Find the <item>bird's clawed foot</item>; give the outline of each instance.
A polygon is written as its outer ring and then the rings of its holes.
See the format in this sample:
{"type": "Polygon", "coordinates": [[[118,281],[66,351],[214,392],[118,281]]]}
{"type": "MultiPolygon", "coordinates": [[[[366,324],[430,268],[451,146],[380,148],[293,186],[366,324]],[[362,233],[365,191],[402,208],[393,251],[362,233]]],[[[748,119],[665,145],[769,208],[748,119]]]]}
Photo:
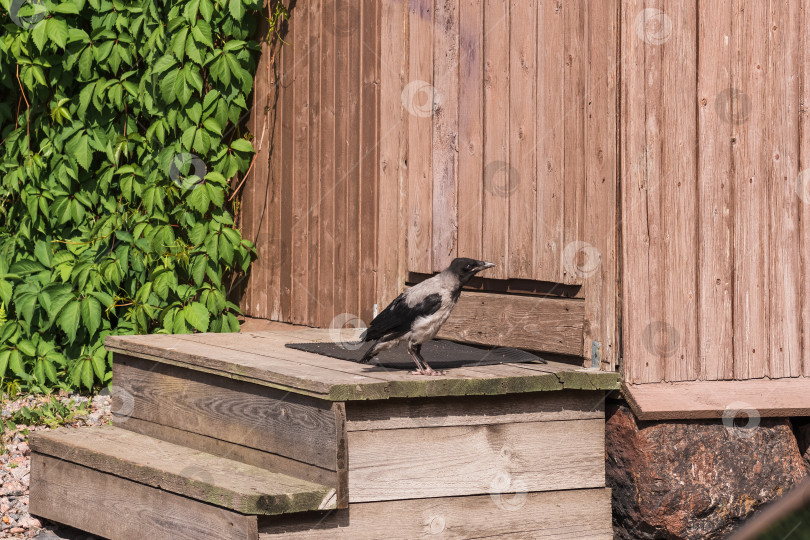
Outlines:
{"type": "Polygon", "coordinates": [[[417,375],[434,376],[439,376],[448,374],[443,370],[434,370],[428,366],[426,369],[410,371],[409,374],[417,375]]]}

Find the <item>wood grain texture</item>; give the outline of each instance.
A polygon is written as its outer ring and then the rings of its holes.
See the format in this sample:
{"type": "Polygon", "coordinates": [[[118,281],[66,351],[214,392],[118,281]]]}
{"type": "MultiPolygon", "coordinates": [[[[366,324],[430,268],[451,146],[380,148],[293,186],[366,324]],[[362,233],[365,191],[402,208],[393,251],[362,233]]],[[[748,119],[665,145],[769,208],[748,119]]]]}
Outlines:
{"type": "Polygon", "coordinates": [[[534,242],[534,269],[540,279],[558,282],[562,281],[563,264],[562,260],[564,223],[563,219],[565,195],[564,176],[564,125],[565,110],[563,98],[565,92],[564,67],[565,63],[564,42],[558,37],[564,35],[564,11],[561,3],[542,0],[539,4],[538,17],[537,87],[538,100],[536,116],[538,145],[537,168],[536,224],[534,242]]]}
{"type": "MultiPolygon", "coordinates": [[[[357,33],[357,23],[358,11],[350,9],[353,4],[350,0],[336,0],[336,17],[334,25],[335,37],[335,138],[334,142],[335,162],[335,178],[333,186],[333,196],[334,218],[333,224],[334,256],[335,263],[332,268],[333,295],[331,303],[333,319],[348,309],[347,300],[348,282],[347,284],[349,231],[349,190],[351,165],[349,161],[350,143],[350,113],[349,78],[351,77],[350,46],[352,35],[357,33]]],[[[331,321],[321,326],[330,326],[331,321]]],[[[357,260],[352,265],[354,271],[357,260]]]]}
{"type": "MultiPolygon", "coordinates": [[[[361,113],[361,95],[362,59],[361,55],[362,25],[362,3],[348,1],[347,8],[347,27],[350,31],[347,37],[348,44],[347,95],[346,126],[346,163],[347,167],[345,183],[346,189],[346,211],[342,220],[345,224],[345,255],[342,265],[344,270],[345,294],[343,301],[336,301],[336,307],[347,313],[359,315],[360,311],[359,296],[361,275],[360,268],[360,237],[362,233],[360,215],[360,170],[361,143],[360,136],[362,118],[361,113]]],[[[373,176],[367,180],[373,189],[373,176]]],[[[373,116],[373,111],[369,111],[369,116],[373,116]]]]}
{"type": "Polygon", "coordinates": [[[699,356],[701,364],[700,379],[713,380],[731,378],[733,373],[732,310],[732,275],[733,263],[732,242],[733,226],[731,213],[733,188],[732,177],[731,144],[731,125],[720,117],[727,104],[721,103],[718,108],[718,99],[731,88],[731,50],[728,32],[731,27],[731,0],[722,0],[706,5],[699,18],[698,39],[700,68],[698,72],[698,142],[697,169],[699,206],[698,247],[699,308],[698,313],[699,356]]]}
{"type": "Polygon", "coordinates": [[[31,514],[78,528],[93,534],[112,539],[147,538],[159,540],[196,540],[200,538],[214,538],[248,540],[258,538],[256,516],[247,516],[170,493],[161,490],[45,455],[32,455],[30,504],[31,514]]]}
{"type": "Polygon", "coordinates": [[[768,23],[769,28],[767,94],[768,98],[766,116],[769,132],[768,143],[765,147],[763,165],[767,171],[767,183],[770,250],[764,256],[768,262],[769,302],[768,308],[770,329],[768,359],[768,372],[770,377],[795,377],[801,374],[801,253],[796,247],[800,245],[799,232],[799,204],[801,200],[796,194],[796,179],[800,171],[798,167],[799,143],[799,100],[800,46],[799,3],[776,0],[769,3],[768,23]]]}
{"type": "MultiPolygon", "coordinates": [[[[278,236],[279,240],[278,281],[270,281],[269,286],[279,291],[279,303],[278,320],[291,320],[292,282],[293,266],[294,209],[295,203],[294,186],[295,182],[294,173],[296,108],[295,110],[296,95],[301,95],[301,89],[296,80],[297,68],[294,47],[282,46],[280,50],[281,62],[281,73],[282,99],[279,104],[281,111],[281,124],[280,153],[274,157],[280,158],[280,173],[274,180],[280,184],[279,204],[280,224],[278,236]]],[[[298,16],[289,18],[289,37],[295,45],[297,34],[302,33],[305,26],[305,12],[303,9],[298,16]]]]}
{"type": "Polygon", "coordinates": [[[735,238],[734,245],[735,261],[734,334],[746,337],[735,341],[735,357],[734,374],[737,379],[758,378],[768,375],[769,330],[768,269],[769,265],[766,257],[769,252],[767,194],[767,174],[763,163],[765,148],[770,153],[767,143],[768,124],[770,120],[766,118],[767,82],[763,66],[767,65],[767,39],[752,39],[767,23],[767,5],[762,3],[751,5],[735,1],[732,21],[734,50],[734,85],[739,91],[732,94],[736,142],[734,147],[735,177],[735,238]]]}
{"type": "Polygon", "coordinates": [[[32,450],[37,453],[72,462],[101,472],[118,476],[149,486],[245,514],[275,514],[335,508],[335,488],[316,484],[229,459],[191,449],[111,426],[99,426],[80,429],[63,428],[35,434],[30,440],[32,450]]]}
{"type": "Polygon", "coordinates": [[[515,347],[571,355],[582,356],[583,325],[584,305],[582,301],[576,300],[469,292],[465,291],[448,319],[436,337],[486,345],[515,347]]]}
{"type": "Polygon", "coordinates": [[[408,237],[407,200],[408,189],[406,161],[402,156],[407,149],[409,127],[408,114],[402,104],[402,92],[406,83],[404,79],[408,68],[408,40],[407,25],[410,15],[402,3],[380,2],[381,16],[380,33],[388,37],[380,40],[380,97],[379,184],[377,221],[378,225],[377,241],[376,302],[381,310],[399,294],[404,283],[404,267],[407,262],[407,256],[405,242],[408,237]]]}
{"type": "Polygon", "coordinates": [[[810,121],[810,115],[807,110],[810,105],[810,36],[810,6],[802,4],[800,11],[801,58],[800,95],[801,102],[799,130],[800,141],[799,150],[799,168],[800,172],[796,179],[796,189],[801,200],[800,235],[800,244],[803,280],[802,281],[802,375],[810,378],[810,276],[810,228],[810,169],[810,121]]]}
{"type": "Polygon", "coordinates": [[[582,276],[574,270],[579,261],[566,259],[566,253],[569,257],[579,252],[568,247],[583,241],[585,186],[585,69],[587,63],[586,34],[587,4],[582,0],[576,0],[563,5],[564,31],[564,53],[565,57],[564,76],[565,91],[563,95],[564,114],[564,206],[563,263],[562,282],[568,284],[577,284],[582,282],[582,276]]]}
{"type": "Polygon", "coordinates": [[[435,0],[434,5],[433,83],[437,101],[433,121],[432,165],[433,179],[431,232],[432,256],[432,271],[442,271],[457,256],[458,213],[457,202],[458,192],[459,108],[459,0],[435,0]]]}
{"type": "Polygon", "coordinates": [[[536,125],[537,94],[535,86],[537,77],[537,22],[538,0],[510,0],[509,5],[509,86],[508,90],[509,114],[508,138],[510,149],[510,164],[518,174],[515,179],[510,178],[506,188],[509,203],[508,224],[509,245],[508,276],[515,278],[534,278],[534,244],[536,209],[532,203],[535,199],[537,178],[536,159],[537,140],[536,125]]]}
{"type": "Polygon", "coordinates": [[[772,380],[719,381],[690,381],[670,383],[623,385],[623,393],[640,420],[654,420],[708,418],[726,418],[723,424],[736,425],[732,420],[736,417],[744,421],[748,415],[753,418],[747,422],[753,427],[759,424],[753,424],[761,417],[810,416],[810,378],[785,378],[772,380]]]}
{"type": "MultiPolygon", "coordinates": [[[[223,457],[264,469],[283,472],[296,478],[340,489],[337,472],[275,454],[196,433],[114,412],[113,423],[118,427],[157,439],[203,452],[223,457]]],[[[338,501],[346,497],[338,493],[338,501]]]]}
{"type": "Polygon", "coordinates": [[[666,13],[675,28],[667,41],[661,44],[660,133],[661,146],[660,207],[663,240],[657,255],[665,270],[660,281],[664,294],[662,323],[672,326],[679,336],[661,355],[665,365],[664,374],[666,380],[696,380],[699,370],[699,362],[697,342],[697,290],[695,261],[697,257],[696,230],[693,215],[697,204],[696,155],[698,151],[695,138],[696,126],[697,27],[691,22],[696,19],[696,3],[678,3],[667,7],[666,13]]]}
{"type": "Polygon", "coordinates": [[[299,395],[203,373],[139,359],[116,357],[114,367],[114,384],[126,395],[131,396],[133,417],[154,422],[274,453],[332,470],[338,470],[336,460],[335,419],[329,403],[299,395]]]}
{"type": "Polygon", "coordinates": [[[309,231],[310,185],[309,172],[311,155],[309,143],[310,135],[310,59],[317,62],[317,56],[313,56],[309,48],[310,30],[310,19],[314,5],[308,3],[297,6],[292,47],[293,69],[294,104],[292,108],[294,117],[292,125],[293,135],[291,187],[292,193],[290,223],[290,312],[286,319],[297,324],[304,324],[309,321],[308,309],[309,285],[308,281],[309,261],[309,231]]]}
{"type": "Polygon", "coordinates": [[[337,43],[335,36],[337,29],[337,0],[322,0],[320,47],[321,47],[321,78],[320,82],[321,96],[320,172],[321,176],[319,204],[320,208],[320,226],[318,295],[319,313],[316,325],[328,328],[334,316],[333,302],[334,294],[334,269],[336,262],[335,251],[334,222],[337,217],[334,211],[335,184],[337,179],[335,146],[336,136],[336,97],[335,80],[337,76],[335,64],[337,43]]]}
{"type": "Polygon", "coordinates": [[[564,391],[538,395],[539,394],[492,396],[486,399],[457,397],[453,398],[419,399],[397,399],[367,402],[350,402],[346,404],[347,430],[353,431],[469,425],[480,425],[604,418],[604,395],[598,392],[564,391]]]}
{"type": "Polygon", "coordinates": [[[613,538],[611,523],[610,489],[594,489],[495,495],[485,495],[352,504],[348,510],[323,515],[319,513],[293,519],[282,518],[264,521],[260,526],[260,538],[269,540],[278,537],[313,540],[369,540],[383,538],[406,540],[435,536],[444,539],[462,539],[480,537],[515,539],[556,539],[607,540],[613,538]]]}
{"type": "Polygon", "coordinates": [[[593,361],[593,350],[597,350],[601,369],[615,371],[619,355],[618,284],[618,183],[617,108],[618,80],[616,56],[619,36],[618,3],[613,0],[588,4],[587,42],[588,46],[588,67],[586,72],[585,165],[585,213],[583,235],[584,241],[593,248],[588,251],[580,269],[584,271],[583,287],[585,312],[584,345],[585,365],[590,367],[593,361]]]}
{"type": "Polygon", "coordinates": [[[348,432],[351,460],[349,472],[350,503],[359,502],[492,493],[507,491],[544,491],[604,486],[604,419],[534,422],[511,424],[358,431],[348,432]],[[565,444],[574,435],[578,443],[575,447],[565,444]]]}
{"type": "Polygon", "coordinates": [[[461,0],[459,7],[459,17],[458,122],[459,126],[458,141],[458,255],[479,259],[483,258],[482,249],[483,174],[484,168],[483,100],[484,22],[483,0],[461,0]]]}
{"type": "Polygon", "coordinates": [[[618,373],[579,371],[578,366],[552,361],[539,368],[515,368],[507,364],[489,366],[482,372],[475,368],[453,368],[443,376],[425,377],[410,375],[406,370],[391,370],[330,358],[285,347],[284,343],[331,341],[328,330],[301,328],[291,332],[276,331],[251,334],[201,334],[182,336],[158,335],[108,338],[106,347],[122,358],[131,356],[218,376],[226,381],[247,382],[331,401],[382,399],[402,397],[473,395],[489,395],[570,389],[609,390],[618,388],[618,373]]]}
{"type": "Polygon", "coordinates": [[[484,106],[484,183],[482,247],[483,258],[497,265],[488,271],[488,276],[500,279],[508,277],[509,265],[508,256],[510,247],[508,234],[509,210],[508,189],[515,176],[510,162],[509,131],[509,48],[503,45],[509,42],[510,28],[509,3],[502,0],[484,0],[484,86],[483,90],[484,106]]]}
{"type": "MultiPolygon", "coordinates": [[[[307,51],[309,55],[309,115],[308,122],[309,140],[307,141],[309,153],[307,227],[307,260],[308,264],[306,280],[307,324],[318,325],[320,321],[319,295],[320,283],[319,267],[320,263],[320,222],[322,186],[321,153],[321,74],[322,64],[320,60],[322,52],[321,48],[322,26],[322,0],[311,0],[308,21],[308,38],[307,51]]],[[[296,283],[296,288],[301,288],[304,284],[296,283]]]]}
{"type": "Polygon", "coordinates": [[[433,164],[432,158],[433,142],[432,120],[435,103],[433,71],[433,45],[434,17],[433,0],[415,0],[409,4],[409,43],[420,44],[409,53],[409,67],[404,89],[403,105],[408,115],[408,237],[408,269],[413,271],[432,272],[432,249],[431,242],[432,222],[433,164]]]}

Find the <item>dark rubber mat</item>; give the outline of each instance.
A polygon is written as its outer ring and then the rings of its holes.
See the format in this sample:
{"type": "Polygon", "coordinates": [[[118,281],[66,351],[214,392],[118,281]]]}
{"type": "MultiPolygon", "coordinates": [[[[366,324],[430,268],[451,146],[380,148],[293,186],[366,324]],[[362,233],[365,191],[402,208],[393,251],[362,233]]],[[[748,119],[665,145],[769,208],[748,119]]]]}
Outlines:
{"type": "MultiPolygon", "coordinates": [[[[434,369],[480,366],[508,363],[547,363],[544,359],[532,353],[517,349],[502,347],[491,348],[479,347],[442,340],[433,340],[422,345],[421,353],[426,362],[434,369]]],[[[367,343],[344,342],[344,343],[323,342],[319,343],[294,343],[286,344],[287,347],[339,359],[358,362],[371,344],[367,343]]],[[[415,363],[408,354],[404,343],[381,353],[371,360],[370,364],[386,368],[403,369],[415,369],[415,363]]]]}

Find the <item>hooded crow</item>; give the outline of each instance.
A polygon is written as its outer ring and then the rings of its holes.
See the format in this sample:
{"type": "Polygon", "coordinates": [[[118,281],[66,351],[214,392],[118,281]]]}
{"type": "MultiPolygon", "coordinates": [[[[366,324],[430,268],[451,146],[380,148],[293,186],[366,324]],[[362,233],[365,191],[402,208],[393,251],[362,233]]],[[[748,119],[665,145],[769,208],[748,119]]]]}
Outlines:
{"type": "Polygon", "coordinates": [[[417,370],[410,373],[426,375],[437,375],[442,374],[430,368],[420,353],[422,344],[434,338],[451,313],[457,302],[463,285],[478,272],[496,266],[492,263],[468,258],[455,258],[447,269],[440,273],[412,287],[400,295],[377,316],[373,320],[361,337],[363,342],[370,341],[375,342],[361,359],[361,363],[367,363],[380,352],[391,348],[402,342],[407,342],[407,351],[417,365],[417,370]]]}

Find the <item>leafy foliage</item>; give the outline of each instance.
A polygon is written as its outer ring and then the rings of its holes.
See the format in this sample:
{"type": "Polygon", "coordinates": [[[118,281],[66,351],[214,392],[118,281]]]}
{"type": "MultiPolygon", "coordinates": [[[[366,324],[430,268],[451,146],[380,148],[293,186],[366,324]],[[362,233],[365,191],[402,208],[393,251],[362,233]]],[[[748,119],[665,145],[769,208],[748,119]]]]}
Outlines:
{"type": "Polygon", "coordinates": [[[0,298],[9,320],[0,328],[0,385],[5,377],[27,389],[92,387],[110,381],[110,358],[103,347],[103,339],[110,334],[212,332],[236,331],[238,307],[228,299],[228,288],[250,267],[254,246],[240,235],[227,197],[231,179],[247,170],[254,151],[250,136],[242,133],[240,123],[253,84],[258,46],[254,38],[258,0],[67,0],[60,3],[26,4],[14,14],[19,1],[0,0],[0,298]]]}
{"type": "Polygon", "coordinates": [[[49,400],[33,407],[24,406],[12,414],[4,422],[0,423],[0,436],[7,430],[12,431],[17,429],[19,425],[31,426],[36,425],[45,425],[51,428],[61,427],[71,423],[78,417],[89,414],[89,403],[75,403],[73,399],[64,404],[58,397],[52,395],[49,400]]]}

